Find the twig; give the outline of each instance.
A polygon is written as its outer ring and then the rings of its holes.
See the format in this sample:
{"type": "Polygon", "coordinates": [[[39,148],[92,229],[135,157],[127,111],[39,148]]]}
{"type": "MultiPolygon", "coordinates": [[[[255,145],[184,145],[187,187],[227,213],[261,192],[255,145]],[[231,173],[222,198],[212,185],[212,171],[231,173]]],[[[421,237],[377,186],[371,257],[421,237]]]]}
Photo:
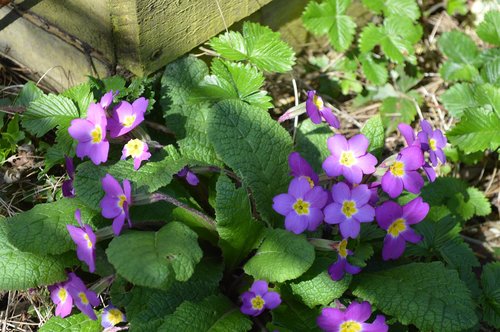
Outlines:
{"type": "MultiPolygon", "coordinates": [[[[294,91],[295,103],[296,108],[299,104],[299,98],[296,80],[293,77],[292,82],[294,91]]],[[[292,141],[295,142],[297,128],[298,126],[298,117],[297,115],[294,119],[294,125],[293,132],[292,141]]]]}
{"type": "Polygon", "coordinates": [[[461,234],[462,238],[467,242],[478,245],[482,247],[490,253],[494,254],[495,252],[494,250],[488,243],[475,239],[461,234]]]}

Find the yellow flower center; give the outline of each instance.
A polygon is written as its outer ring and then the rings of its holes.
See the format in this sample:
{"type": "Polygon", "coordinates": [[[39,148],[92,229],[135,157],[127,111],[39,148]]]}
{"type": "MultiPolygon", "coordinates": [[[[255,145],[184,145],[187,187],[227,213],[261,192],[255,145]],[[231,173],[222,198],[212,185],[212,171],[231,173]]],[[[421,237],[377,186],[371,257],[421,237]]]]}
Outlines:
{"type": "Polygon", "coordinates": [[[87,296],[86,297],[85,293],[81,292],[77,294],[80,299],[82,304],[86,305],[90,303],[89,302],[87,296]]]}
{"type": "Polygon", "coordinates": [[[306,179],[309,183],[310,187],[313,188],[315,184],[314,183],[312,179],[308,176],[302,176],[300,177],[306,179]]]}
{"type": "Polygon", "coordinates": [[[355,162],[355,158],[353,153],[350,151],[343,151],[341,154],[339,163],[341,164],[348,167],[352,166],[355,162]]]}
{"type": "Polygon", "coordinates": [[[340,331],[338,332],[358,332],[362,331],[362,327],[361,324],[355,321],[350,320],[343,322],[340,326],[340,331]]]}
{"type": "Polygon", "coordinates": [[[65,288],[60,288],[58,292],[58,298],[59,298],[61,302],[65,302],[67,298],[67,292],[65,288]]]}
{"type": "Polygon", "coordinates": [[[436,151],[437,147],[436,146],[436,140],[434,139],[429,139],[429,144],[430,148],[432,151],[436,151]]]}
{"type": "Polygon", "coordinates": [[[394,176],[399,177],[405,176],[403,175],[405,174],[404,167],[404,163],[399,161],[395,161],[390,167],[390,171],[394,176]]]}
{"type": "Polygon", "coordinates": [[[264,299],[261,296],[257,295],[251,300],[252,308],[255,310],[260,310],[264,307],[265,303],[264,299]]]}
{"type": "Polygon", "coordinates": [[[347,239],[346,241],[345,239],[341,241],[338,248],[338,252],[340,256],[344,258],[347,257],[348,254],[347,249],[347,239]]]}
{"type": "Polygon", "coordinates": [[[84,237],[84,238],[87,242],[87,246],[90,250],[93,246],[92,243],[87,233],[85,233],[83,237],[84,237]]]}
{"type": "Polygon", "coordinates": [[[316,95],[314,95],[313,100],[313,102],[318,109],[321,110],[324,108],[324,103],[321,97],[320,97],[316,95]]]}
{"type": "Polygon", "coordinates": [[[123,209],[123,207],[124,203],[127,199],[125,195],[120,195],[119,194],[118,199],[119,197],[118,206],[123,209]]]}
{"type": "Polygon", "coordinates": [[[396,237],[402,232],[406,230],[407,227],[404,219],[402,218],[400,218],[396,220],[389,226],[388,231],[388,232],[391,236],[396,237]]]}
{"type": "Polygon", "coordinates": [[[110,309],[108,312],[108,316],[107,318],[110,323],[114,325],[116,325],[123,321],[123,315],[121,311],[117,309],[113,308],[115,309],[110,309]]]}
{"type": "Polygon", "coordinates": [[[351,201],[347,200],[343,202],[342,210],[341,210],[344,215],[348,218],[357,213],[357,210],[355,201],[351,201]]]}
{"type": "Polygon", "coordinates": [[[293,208],[298,215],[305,215],[309,214],[309,206],[310,206],[309,202],[305,201],[304,201],[301,199],[297,199],[296,203],[293,206],[293,208]]]}
{"type": "Polygon", "coordinates": [[[127,156],[131,156],[134,158],[138,158],[142,153],[144,149],[144,144],[141,140],[137,139],[132,139],[125,145],[127,156]]]}
{"type": "Polygon", "coordinates": [[[134,115],[128,115],[130,116],[126,116],[122,123],[123,126],[127,128],[132,126],[136,118],[136,116],[134,115]]]}
{"type": "Polygon", "coordinates": [[[92,131],[90,133],[91,137],[91,141],[93,144],[100,143],[102,140],[102,130],[100,126],[98,125],[96,125],[92,131]]]}

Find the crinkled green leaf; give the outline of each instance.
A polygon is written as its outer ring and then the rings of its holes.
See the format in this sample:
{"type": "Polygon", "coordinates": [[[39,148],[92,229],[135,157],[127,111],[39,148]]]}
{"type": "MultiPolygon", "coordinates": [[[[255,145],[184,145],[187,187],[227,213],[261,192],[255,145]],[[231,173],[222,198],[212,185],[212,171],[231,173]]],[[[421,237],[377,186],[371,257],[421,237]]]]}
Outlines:
{"type": "Polygon", "coordinates": [[[483,310],[483,320],[487,322],[490,325],[498,329],[500,328],[500,262],[494,262],[484,265],[481,277],[481,283],[483,290],[482,304],[483,310]]]}
{"type": "Polygon", "coordinates": [[[282,304],[278,307],[272,310],[271,312],[273,319],[272,323],[273,325],[273,330],[277,330],[281,332],[294,332],[298,331],[319,332],[321,331],[315,322],[320,313],[319,308],[310,308],[298,301],[298,300],[287,287],[281,287],[280,291],[282,300],[282,304]]]}
{"type": "Polygon", "coordinates": [[[470,293],[465,284],[460,280],[456,271],[447,269],[440,261],[430,263],[413,263],[374,273],[362,273],[356,276],[356,285],[352,294],[371,303],[384,313],[393,316],[403,324],[413,324],[422,331],[461,331],[473,327],[478,321],[471,298],[470,293]]]}
{"type": "Polygon", "coordinates": [[[61,318],[56,316],[51,317],[48,321],[41,326],[39,330],[41,332],[98,332],[103,331],[99,320],[91,320],[89,317],[82,313],[78,313],[69,316],[65,318],[61,318]]]}
{"type": "Polygon", "coordinates": [[[281,40],[279,32],[274,32],[270,29],[257,23],[244,22],[241,34],[237,32],[228,32],[218,37],[212,38],[209,43],[212,48],[224,58],[234,61],[241,61],[246,60],[261,70],[268,72],[286,72],[290,70],[295,61],[294,53],[291,47],[281,40]]]}
{"type": "Polygon", "coordinates": [[[288,174],[287,159],[292,147],[291,138],[285,130],[266,113],[241,101],[235,100],[228,100],[220,102],[214,106],[214,111],[209,113],[208,124],[208,135],[214,146],[217,154],[242,180],[251,190],[259,213],[266,221],[276,220],[278,216],[272,209],[272,201],[273,197],[286,190],[290,178],[288,174]]]}
{"type": "Polygon", "coordinates": [[[373,84],[378,85],[382,85],[386,83],[388,78],[388,73],[386,63],[382,62],[378,62],[374,60],[370,53],[366,53],[361,55],[360,60],[362,67],[363,72],[368,80],[372,82],[373,84]]]}
{"type": "Polygon", "coordinates": [[[479,25],[476,31],[478,36],[484,41],[493,45],[500,46],[500,11],[496,10],[492,10],[487,12],[485,16],[483,21],[479,25]]]}
{"type": "Polygon", "coordinates": [[[385,133],[383,124],[382,119],[380,115],[377,115],[367,120],[360,132],[365,135],[369,139],[370,143],[368,150],[370,153],[380,154],[385,144],[385,133]]]}
{"type": "Polygon", "coordinates": [[[202,301],[197,303],[186,301],[179,306],[174,313],[165,317],[164,323],[159,330],[167,332],[191,332],[198,331],[225,332],[229,331],[234,332],[242,332],[249,331],[252,327],[252,322],[244,315],[240,311],[229,299],[222,295],[214,295],[206,298],[202,301]]]}
{"type": "Polygon", "coordinates": [[[257,279],[263,279],[272,282],[281,282],[294,279],[300,276],[310,268],[314,261],[315,256],[314,247],[303,237],[281,229],[275,229],[267,232],[265,236],[264,240],[254,256],[244,265],[245,272],[257,279]]]}
{"type": "Polygon", "coordinates": [[[132,231],[126,232],[115,238],[110,243],[106,252],[109,260],[119,274],[136,285],[154,288],[167,289],[175,280],[182,281],[187,281],[193,274],[196,264],[201,260],[202,252],[198,244],[196,233],[182,223],[176,222],[170,222],[157,232],[132,231]]]}
{"type": "Polygon", "coordinates": [[[302,157],[308,161],[316,172],[320,172],[322,168],[322,163],[330,154],[327,145],[327,139],[334,134],[328,125],[324,124],[315,124],[309,119],[307,119],[302,122],[298,128],[296,138],[296,151],[300,153],[302,157]]]}

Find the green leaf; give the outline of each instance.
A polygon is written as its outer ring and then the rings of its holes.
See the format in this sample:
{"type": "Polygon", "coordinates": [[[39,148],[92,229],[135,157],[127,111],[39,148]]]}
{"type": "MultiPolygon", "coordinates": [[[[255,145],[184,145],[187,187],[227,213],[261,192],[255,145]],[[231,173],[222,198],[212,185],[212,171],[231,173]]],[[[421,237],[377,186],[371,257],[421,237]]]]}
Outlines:
{"type": "Polygon", "coordinates": [[[8,237],[8,226],[5,219],[0,216],[0,289],[4,290],[23,290],[52,284],[63,281],[67,278],[64,268],[66,268],[58,257],[50,256],[45,256],[21,251],[10,243],[8,237]]]}
{"type": "Polygon", "coordinates": [[[67,90],[62,93],[61,95],[70,99],[75,103],[79,111],[81,117],[86,116],[88,107],[93,100],[93,93],[91,93],[91,88],[90,83],[83,83],[78,85],[74,86],[67,90]]]}
{"type": "Polygon", "coordinates": [[[187,281],[193,274],[196,264],[201,260],[202,252],[198,244],[196,233],[182,223],[176,222],[170,222],[157,232],[151,232],[129,231],[113,239],[106,250],[109,260],[119,274],[134,284],[141,286],[164,289],[168,288],[174,280],[187,281]]]}
{"type": "Polygon", "coordinates": [[[82,313],[71,315],[65,318],[61,318],[56,316],[51,317],[47,322],[40,327],[39,331],[42,332],[98,332],[103,331],[99,320],[91,320],[89,317],[82,313]]]}
{"type": "Polygon", "coordinates": [[[89,209],[78,199],[65,198],[52,203],[38,204],[30,210],[6,219],[9,228],[8,233],[9,241],[14,245],[21,250],[43,255],[48,254],[61,254],[76,247],[75,246],[66,228],[66,224],[79,225],[73,215],[77,209],[81,210],[82,218],[82,222],[92,225],[96,225],[101,219],[99,212],[89,209]]]}
{"type": "Polygon", "coordinates": [[[79,117],[80,115],[77,108],[71,100],[61,95],[56,95],[51,94],[47,95],[43,95],[31,102],[23,116],[23,124],[26,129],[36,136],[41,137],[49,131],[59,125],[68,126],[71,120],[79,117]]]}
{"type": "Polygon", "coordinates": [[[420,16],[420,11],[417,2],[414,0],[362,0],[363,4],[368,8],[376,13],[379,13],[383,12],[386,17],[394,16],[401,17],[407,17],[413,21],[417,20],[420,16]]]}
{"type": "Polygon", "coordinates": [[[483,319],[490,325],[497,329],[500,328],[500,262],[495,262],[493,263],[489,263],[484,266],[481,278],[481,283],[483,290],[482,304],[483,310],[483,319]]]}
{"type": "Polygon", "coordinates": [[[283,73],[289,71],[295,62],[295,57],[292,48],[280,39],[280,33],[274,32],[269,28],[256,23],[244,22],[241,34],[237,32],[228,32],[218,37],[212,38],[209,43],[212,48],[224,58],[234,61],[241,61],[245,60],[263,71],[270,72],[278,72],[283,73]]]}
{"type": "Polygon", "coordinates": [[[239,308],[235,307],[231,301],[222,295],[208,297],[201,302],[195,303],[187,301],[181,304],[173,314],[165,317],[164,323],[159,330],[167,332],[169,331],[176,332],[189,332],[199,331],[222,332],[230,331],[235,332],[242,332],[249,331],[252,327],[252,322],[240,312],[239,308]]]}
{"type": "Polygon", "coordinates": [[[370,153],[374,153],[380,155],[385,144],[385,134],[382,119],[380,115],[377,115],[367,120],[360,132],[365,135],[369,139],[370,143],[368,150],[370,153]]]}
{"type": "Polygon", "coordinates": [[[449,15],[456,15],[454,14],[466,15],[468,11],[467,2],[467,0],[448,0],[446,3],[446,10],[449,15]]]}
{"type": "Polygon", "coordinates": [[[272,208],[272,201],[273,197],[286,190],[289,180],[287,161],[288,156],[292,148],[291,138],[285,130],[266,113],[259,109],[237,100],[227,100],[220,102],[214,106],[214,111],[209,113],[208,124],[208,133],[218,156],[239,175],[244,184],[248,186],[253,193],[257,209],[263,219],[269,221],[278,217],[272,208]]]}
{"type": "Polygon", "coordinates": [[[486,82],[496,86],[500,86],[500,58],[499,58],[494,59],[494,60],[486,62],[482,68],[480,73],[483,80],[486,82]]]}
{"type": "Polygon", "coordinates": [[[431,263],[413,263],[374,273],[362,273],[355,277],[357,284],[354,289],[353,294],[369,302],[386,314],[393,316],[403,324],[414,324],[418,329],[426,331],[459,331],[473,327],[478,321],[469,292],[464,283],[459,279],[456,271],[446,269],[440,261],[431,263]]]}
{"type": "Polygon", "coordinates": [[[485,108],[481,107],[473,110],[469,109],[465,110],[460,122],[456,124],[456,126],[446,133],[446,135],[452,144],[456,145],[466,153],[470,153],[487,149],[496,150],[500,144],[500,131],[497,129],[500,128],[500,113],[486,110],[485,108]]]}
{"type": "Polygon", "coordinates": [[[298,128],[296,139],[296,151],[300,153],[302,157],[306,159],[312,166],[315,171],[318,172],[322,170],[322,163],[330,154],[327,145],[327,139],[334,134],[333,133],[329,126],[325,124],[315,124],[309,119],[305,119],[298,128]]]}
{"type": "Polygon", "coordinates": [[[477,102],[474,96],[474,91],[477,86],[472,84],[466,83],[460,83],[454,85],[443,93],[441,96],[441,101],[446,109],[453,117],[460,118],[466,108],[474,108],[480,106],[477,102]]]}
{"type": "Polygon", "coordinates": [[[387,64],[383,62],[379,62],[373,59],[370,53],[366,53],[361,55],[360,60],[362,67],[363,72],[368,80],[372,82],[373,84],[378,85],[382,85],[386,83],[388,78],[387,64]]]}
{"type": "Polygon", "coordinates": [[[492,10],[487,12],[485,16],[483,21],[478,26],[476,31],[479,37],[484,41],[493,45],[500,46],[500,11],[496,10],[492,10]]]}
{"type": "Polygon", "coordinates": [[[254,249],[258,246],[262,238],[264,228],[261,222],[253,219],[248,195],[244,187],[236,189],[234,185],[227,176],[221,175],[217,181],[216,190],[217,194],[216,199],[215,208],[217,224],[217,231],[220,237],[219,246],[222,250],[225,261],[228,266],[234,267],[254,249]]]}
{"type": "Polygon", "coordinates": [[[384,99],[380,108],[380,114],[382,118],[382,122],[387,129],[388,132],[391,132],[396,129],[397,125],[402,122],[407,124],[411,123],[414,119],[417,113],[416,102],[411,97],[407,96],[407,98],[391,97],[384,99]]]}
{"type": "Polygon", "coordinates": [[[305,238],[281,229],[275,229],[267,232],[264,240],[254,256],[244,266],[245,272],[257,279],[264,279],[273,282],[281,282],[294,279],[300,276],[310,268],[314,261],[315,255],[314,248],[305,238]]]}
{"type": "Polygon", "coordinates": [[[331,43],[337,51],[342,52],[348,49],[352,43],[356,27],[356,24],[352,18],[345,13],[351,2],[351,0],[327,0],[320,4],[310,1],[302,16],[304,27],[316,35],[328,34],[331,43]]]}
{"type": "Polygon", "coordinates": [[[44,95],[43,91],[39,88],[38,88],[34,82],[28,81],[23,87],[21,90],[14,103],[14,106],[29,106],[29,104],[44,95]]]}
{"type": "Polygon", "coordinates": [[[320,313],[319,307],[311,309],[300,302],[296,298],[287,287],[281,287],[280,291],[282,300],[282,304],[278,307],[272,310],[271,312],[273,319],[272,324],[277,327],[280,332],[294,332],[298,331],[319,332],[321,331],[315,322],[320,313]]]}
{"type": "Polygon", "coordinates": [[[72,138],[69,133],[68,129],[70,125],[59,125],[56,131],[56,143],[48,148],[45,157],[45,166],[44,171],[46,172],[53,167],[53,166],[64,162],[65,156],[69,156],[73,155],[75,146],[76,148],[77,141],[72,138]]]}
{"type": "Polygon", "coordinates": [[[450,31],[442,34],[438,41],[438,46],[441,52],[448,58],[440,69],[440,73],[443,79],[451,81],[454,80],[461,80],[472,81],[479,73],[477,69],[479,51],[476,45],[472,39],[464,33],[459,31],[450,31]]]}

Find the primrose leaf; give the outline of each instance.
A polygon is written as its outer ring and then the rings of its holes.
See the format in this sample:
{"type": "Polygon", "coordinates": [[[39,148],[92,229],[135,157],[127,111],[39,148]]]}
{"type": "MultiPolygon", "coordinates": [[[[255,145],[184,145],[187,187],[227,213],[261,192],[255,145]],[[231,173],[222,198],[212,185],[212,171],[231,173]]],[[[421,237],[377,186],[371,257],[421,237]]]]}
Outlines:
{"type": "Polygon", "coordinates": [[[385,144],[385,133],[383,124],[382,119],[380,115],[377,115],[367,120],[365,124],[361,130],[361,133],[365,135],[368,139],[370,143],[368,150],[369,152],[377,154],[377,153],[381,153],[383,148],[385,144]]]}
{"type": "Polygon", "coordinates": [[[64,318],[59,317],[55,316],[50,318],[47,322],[40,327],[39,331],[42,332],[98,332],[103,331],[99,320],[91,320],[89,317],[82,313],[74,314],[64,318]]]}
{"type": "Polygon", "coordinates": [[[300,276],[310,268],[314,261],[315,255],[314,248],[305,238],[281,229],[275,229],[267,232],[264,240],[254,256],[244,266],[245,272],[257,279],[264,279],[273,282],[282,282],[296,278],[300,276]]]}
{"type": "Polygon", "coordinates": [[[476,31],[479,37],[484,41],[493,45],[500,46],[500,11],[496,10],[492,10],[487,12],[485,16],[483,21],[479,25],[476,31]]]}
{"type": "Polygon", "coordinates": [[[274,327],[270,330],[278,330],[281,332],[293,332],[298,331],[319,332],[321,331],[315,322],[320,313],[320,308],[310,308],[300,302],[291,292],[287,287],[281,287],[280,290],[282,300],[282,304],[278,307],[272,310],[271,312],[273,319],[272,323],[274,327]]]}
{"type": "Polygon", "coordinates": [[[280,39],[280,33],[274,32],[269,28],[256,23],[244,22],[242,31],[242,35],[238,32],[228,32],[218,37],[212,38],[209,43],[212,48],[224,58],[234,61],[241,61],[246,60],[261,70],[267,72],[276,72],[283,73],[289,71],[295,62],[294,50],[280,39]]]}
{"type": "Polygon", "coordinates": [[[451,81],[458,80],[473,81],[479,73],[476,67],[478,63],[479,56],[479,52],[478,48],[472,39],[464,33],[459,31],[450,31],[442,34],[438,41],[439,50],[448,58],[443,64],[440,69],[440,73],[443,79],[451,81]]]}
{"type": "Polygon", "coordinates": [[[456,271],[447,269],[440,261],[430,263],[413,263],[374,273],[362,273],[356,276],[356,284],[353,294],[374,305],[384,313],[393,316],[404,325],[413,324],[420,330],[449,332],[454,331],[460,331],[473,327],[478,321],[469,291],[464,283],[460,280],[456,271]]]}
{"type": "Polygon", "coordinates": [[[126,232],[113,239],[106,250],[109,260],[119,274],[136,285],[155,288],[166,289],[171,285],[174,280],[187,281],[192,275],[196,265],[202,257],[202,252],[198,244],[196,233],[182,223],[176,222],[170,222],[157,232],[148,232],[132,231],[126,232]]]}
{"type": "Polygon", "coordinates": [[[310,1],[302,16],[304,25],[308,30],[317,35],[321,35],[327,33],[331,43],[337,51],[341,52],[347,50],[352,43],[356,27],[356,24],[352,18],[345,13],[351,2],[351,0],[328,0],[320,4],[310,1]]]}
{"type": "Polygon", "coordinates": [[[484,265],[481,277],[481,283],[483,290],[482,302],[483,312],[483,319],[490,325],[497,329],[500,328],[500,266],[500,262],[495,262],[484,265]]]}
{"type": "Polygon", "coordinates": [[[296,151],[300,153],[302,157],[308,161],[316,172],[320,172],[322,169],[322,163],[330,154],[327,145],[327,139],[334,134],[333,133],[329,126],[325,124],[315,124],[309,119],[305,119],[300,125],[297,131],[296,142],[296,151]]]}
{"type": "Polygon", "coordinates": [[[269,221],[278,217],[272,208],[272,201],[273,197],[286,190],[289,180],[287,160],[292,148],[291,138],[285,130],[265,112],[238,100],[224,100],[214,106],[214,111],[209,113],[208,124],[208,133],[217,154],[228,166],[232,168],[253,193],[257,209],[263,219],[269,221]]]}
{"type": "Polygon", "coordinates": [[[374,60],[370,53],[366,53],[361,55],[360,60],[362,67],[363,72],[368,80],[372,82],[373,84],[378,85],[382,85],[386,83],[388,78],[388,73],[386,63],[382,62],[378,62],[374,60]]]}

